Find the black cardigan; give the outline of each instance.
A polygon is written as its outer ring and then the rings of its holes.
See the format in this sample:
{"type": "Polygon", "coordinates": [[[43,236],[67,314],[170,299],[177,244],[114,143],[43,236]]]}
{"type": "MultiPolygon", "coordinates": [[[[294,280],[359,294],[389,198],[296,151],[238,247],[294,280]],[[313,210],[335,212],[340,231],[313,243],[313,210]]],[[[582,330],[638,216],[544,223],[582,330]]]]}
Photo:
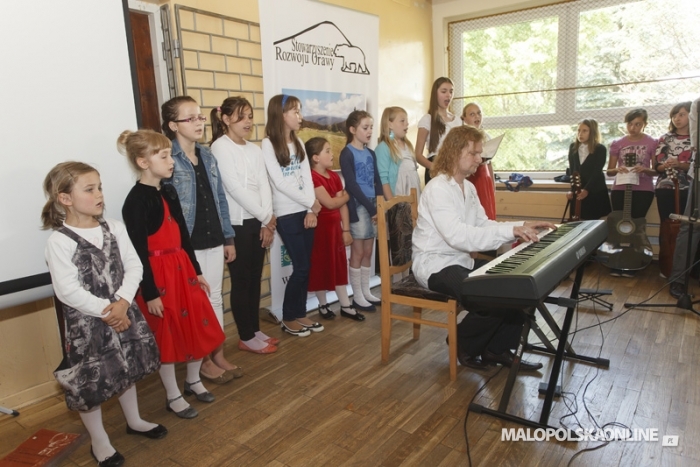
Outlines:
{"type": "Polygon", "coordinates": [[[162,225],[164,216],[163,199],[167,202],[171,215],[176,221],[179,227],[182,247],[186,252],[195,269],[197,275],[201,275],[201,270],[191,245],[188,231],[176,190],[172,185],[164,184],[159,191],[156,187],[143,184],[137,182],[126,197],[122,210],[122,215],[128,234],[143,265],[143,277],[140,285],[143,298],[148,301],[158,298],[160,294],[156,286],[149,260],[148,245],[148,236],[155,234],[162,225]]]}

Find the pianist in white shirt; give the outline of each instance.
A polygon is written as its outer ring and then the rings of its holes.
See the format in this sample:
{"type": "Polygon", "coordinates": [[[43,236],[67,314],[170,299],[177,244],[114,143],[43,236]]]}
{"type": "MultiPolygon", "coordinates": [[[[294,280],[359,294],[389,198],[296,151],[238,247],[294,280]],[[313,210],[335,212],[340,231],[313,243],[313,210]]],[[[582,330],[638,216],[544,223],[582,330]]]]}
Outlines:
{"type": "MultiPolygon", "coordinates": [[[[512,242],[517,238],[527,241],[537,241],[538,230],[557,228],[549,222],[496,222],[488,219],[480,203],[474,185],[466,179],[474,173],[481,162],[483,132],[473,127],[464,126],[450,130],[431,169],[432,180],[427,184],[419,203],[417,225],[412,236],[413,250],[413,273],[419,283],[424,287],[459,299],[461,283],[473,270],[486,263],[473,259],[469,253],[498,249],[502,244],[512,242]]],[[[511,350],[517,348],[523,323],[523,314],[520,310],[508,309],[472,310],[458,326],[458,341],[460,363],[473,368],[483,368],[491,364],[499,363],[509,366],[513,358],[511,350]]],[[[543,366],[521,361],[521,370],[535,370],[543,366]]]]}

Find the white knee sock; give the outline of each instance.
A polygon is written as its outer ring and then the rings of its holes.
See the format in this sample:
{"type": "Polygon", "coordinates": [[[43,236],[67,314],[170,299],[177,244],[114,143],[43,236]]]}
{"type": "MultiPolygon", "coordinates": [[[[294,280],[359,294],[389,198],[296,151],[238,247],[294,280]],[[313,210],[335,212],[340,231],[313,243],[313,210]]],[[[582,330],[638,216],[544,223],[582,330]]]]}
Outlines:
{"type": "Polygon", "coordinates": [[[326,305],[327,303],[327,299],[326,292],[325,290],[323,291],[316,291],[315,294],[319,303],[319,305],[326,305]]]}
{"type": "Polygon", "coordinates": [[[361,284],[361,271],[359,268],[355,268],[349,267],[349,276],[350,282],[353,292],[353,298],[354,302],[363,307],[368,307],[372,305],[364,298],[363,290],[361,284]]]}
{"type": "Polygon", "coordinates": [[[200,379],[200,370],[202,363],[202,359],[194,361],[187,363],[187,372],[186,381],[191,385],[190,387],[195,393],[199,394],[203,393],[207,391],[200,379]],[[191,383],[197,382],[197,384],[191,384],[191,383]]]}
{"type": "Polygon", "coordinates": [[[112,446],[103,424],[101,406],[98,406],[90,410],[79,412],[80,417],[90,436],[91,440],[91,449],[98,461],[102,461],[113,455],[116,451],[112,446]]]}
{"type": "Polygon", "coordinates": [[[175,374],[175,363],[162,363],[159,372],[163,385],[166,391],[166,396],[168,400],[178,399],[170,404],[171,409],[177,412],[187,409],[189,405],[184,398],[180,397],[182,395],[178,386],[175,374]]]}
{"type": "Polygon", "coordinates": [[[347,291],[347,285],[339,285],[341,286],[336,286],[335,290],[339,301],[340,306],[345,307],[350,307],[351,303],[347,291]]]}
{"type": "Polygon", "coordinates": [[[369,281],[371,274],[371,267],[361,266],[361,284],[362,290],[365,300],[372,302],[379,302],[382,300],[378,298],[371,293],[369,285],[369,281]]]}
{"type": "Polygon", "coordinates": [[[137,431],[149,431],[157,426],[157,424],[144,421],[141,417],[139,412],[136,387],[137,386],[133,385],[128,389],[119,397],[119,401],[126,419],[128,426],[137,431]]]}

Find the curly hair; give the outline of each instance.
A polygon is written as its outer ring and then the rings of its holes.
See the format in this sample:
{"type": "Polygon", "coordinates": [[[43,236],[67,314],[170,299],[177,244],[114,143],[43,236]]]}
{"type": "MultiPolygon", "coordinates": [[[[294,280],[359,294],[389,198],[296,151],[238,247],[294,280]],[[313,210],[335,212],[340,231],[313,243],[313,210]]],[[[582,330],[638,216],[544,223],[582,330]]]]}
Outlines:
{"type": "Polygon", "coordinates": [[[440,149],[431,166],[430,173],[433,178],[440,174],[444,174],[451,178],[454,173],[463,150],[468,146],[470,142],[478,143],[484,141],[484,131],[471,126],[466,125],[454,128],[447,134],[440,149]]]}

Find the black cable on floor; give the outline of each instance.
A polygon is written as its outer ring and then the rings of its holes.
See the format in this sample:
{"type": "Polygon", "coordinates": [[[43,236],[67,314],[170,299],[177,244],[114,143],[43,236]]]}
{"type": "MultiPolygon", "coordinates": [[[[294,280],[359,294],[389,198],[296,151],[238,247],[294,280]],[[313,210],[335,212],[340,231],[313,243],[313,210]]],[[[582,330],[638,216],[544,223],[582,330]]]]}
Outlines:
{"type": "Polygon", "coordinates": [[[504,367],[500,365],[500,368],[489,377],[475,393],[471,399],[467,408],[465,416],[463,428],[468,457],[469,465],[471,467],[472,465],[472,460],[471,460],[469,443],[467,426],[468,416],[470,412],[470,407],[476,398],[476,397],[487,385],[491,380],[499,374],[504,367]]]}

